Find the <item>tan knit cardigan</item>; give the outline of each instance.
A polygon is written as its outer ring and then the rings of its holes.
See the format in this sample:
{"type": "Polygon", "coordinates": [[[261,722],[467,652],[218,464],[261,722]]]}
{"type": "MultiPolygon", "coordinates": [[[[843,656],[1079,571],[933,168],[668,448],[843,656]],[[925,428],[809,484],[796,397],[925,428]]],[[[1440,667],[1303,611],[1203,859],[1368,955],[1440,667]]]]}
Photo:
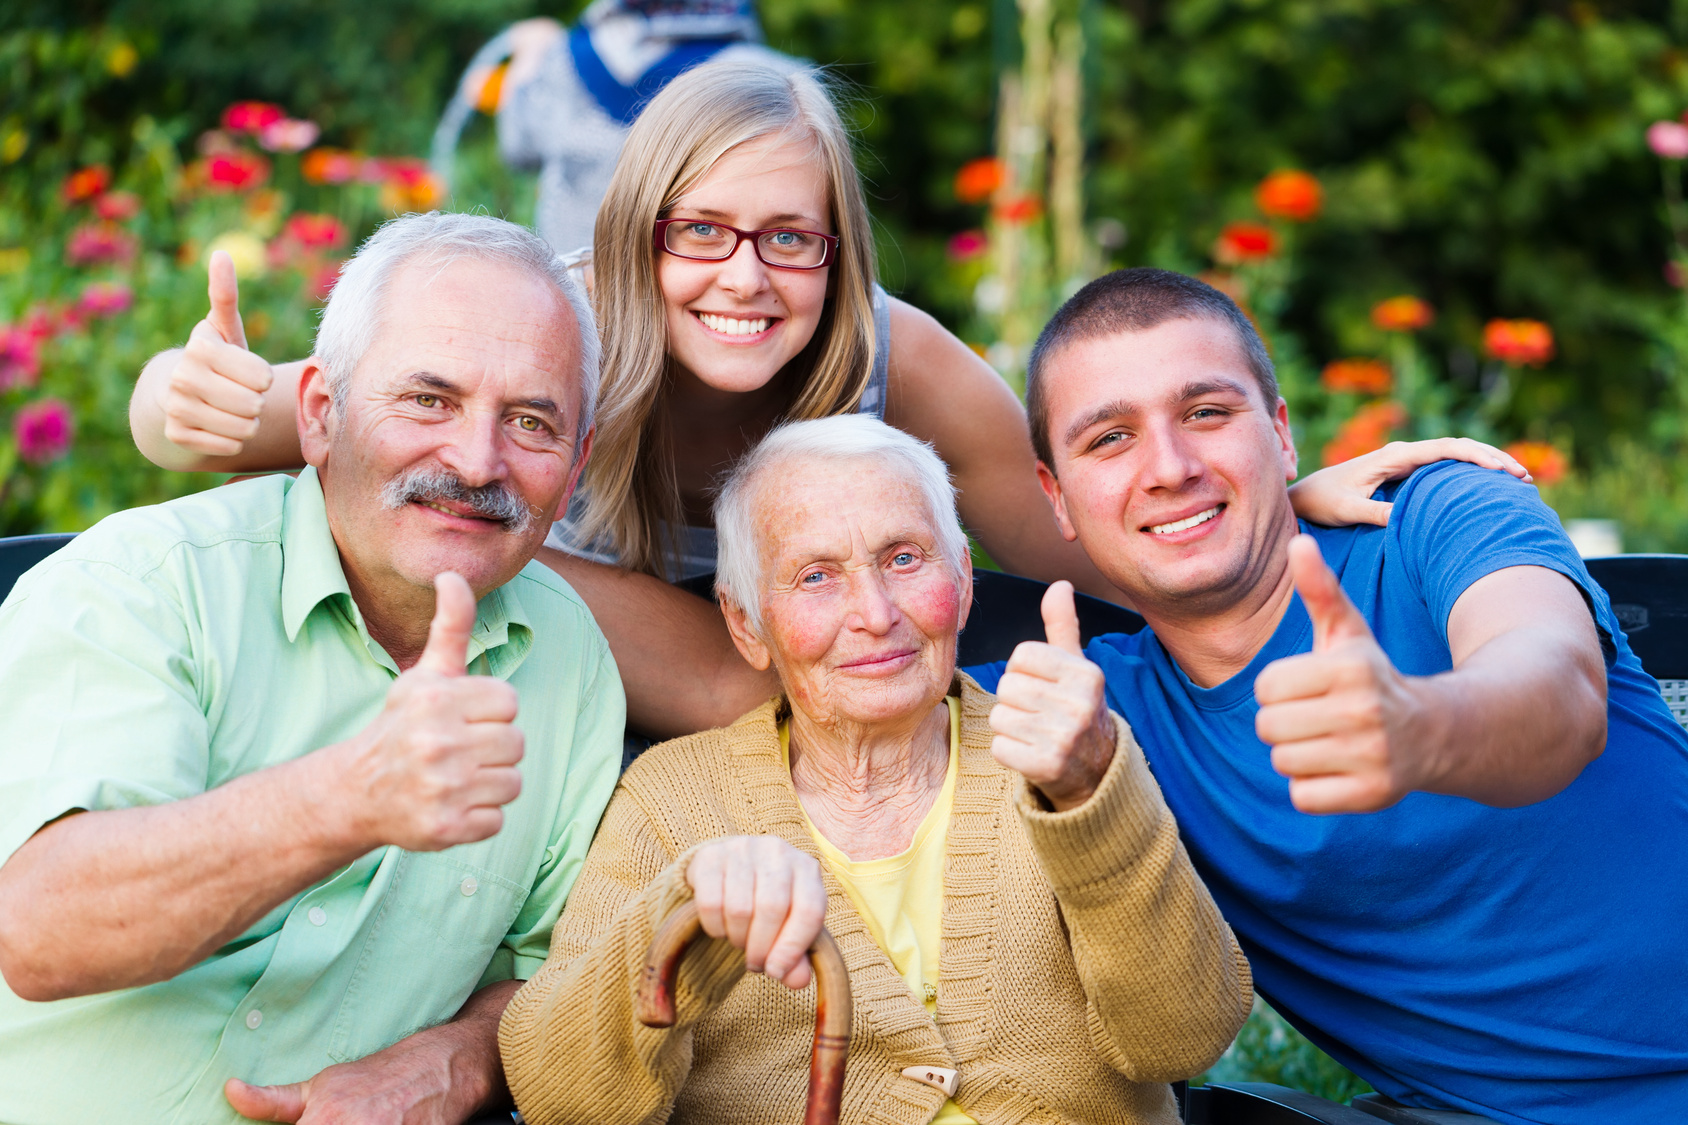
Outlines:
{"type": "MultiPolygon", "coordinates": [[[[1177,1117],[1168,1082],[1199,1073],[1222,1053],[1250,1012],[1249,965],[1188,858],[1130,729],[1119,719],[1116,758],[1088,803],[1063,813],[1047,812],[1018,775],[998,765],[989,753],[991,696],[962,676],[959,772],[946,845],[940,976],[936,1021],[905,984],[829,871],[827,921],[849,968],[856,1012],[842,1105],[842,1122],[923,1125],[942,1107],[943,1092],[901,1075],[905,1067],[941,1065],[959,1070],[958,1104],[981,1123],[1173,1123],[1177,1117]]],[[[502,1020],[500,1042],[510,1089],[530,1125],[683,1121],[740,1125],[801,1121],[815,1011],[814,985],[799,993],[746,970],[742,953],[719,941],[695,948],[682,964],[676,991],[678,1021],[672,1030],[647,1029],[634,1022],[631,1002],[654,925],[690,893],[683,876],[695,844],[722,836],[770,833],[819,858],[782,757],[777,732],[780,701],[770,701],[728,727],[668,742],[642,755],[621,779],[554,936],[548,961],[512,1000],[502,1020]]]]}

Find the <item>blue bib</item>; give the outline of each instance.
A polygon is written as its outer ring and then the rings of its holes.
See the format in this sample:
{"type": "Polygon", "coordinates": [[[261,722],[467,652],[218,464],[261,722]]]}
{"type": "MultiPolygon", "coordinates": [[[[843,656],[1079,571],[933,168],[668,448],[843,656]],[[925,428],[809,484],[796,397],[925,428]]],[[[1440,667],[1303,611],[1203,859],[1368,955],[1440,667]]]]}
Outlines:
{"type": "Polygon", "coordinates": [[[599,57],[586,27],[577,25],[569,31],[568,45],[576,72],[582,83],[606,114],[626,126],[631,126],[644,106],[672,80],[687,70],[710,59],[724,48],[741,40],[737,38],[722,38],[685,40],[649,68],[630,86],[620,82],[599,57]]]}

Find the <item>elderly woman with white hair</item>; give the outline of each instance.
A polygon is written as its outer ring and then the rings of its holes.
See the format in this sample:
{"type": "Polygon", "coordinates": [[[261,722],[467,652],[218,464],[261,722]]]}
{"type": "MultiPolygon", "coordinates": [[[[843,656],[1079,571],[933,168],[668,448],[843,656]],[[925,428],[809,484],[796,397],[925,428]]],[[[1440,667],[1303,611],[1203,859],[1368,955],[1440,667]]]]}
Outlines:
{"type": "Polygon", "coordinates": [[[955,670],[956,640],[972,601],[969,553],[944,465],[923,442],[859,414],[783,425],[740,461],[716,502],[721,606],[744,658],[778,674],[783,694],[726,726],[652,748],[624,774],[554,935],[549,960],[508,1006],[500,1040],[510,1087],[527,1122],[785,1122],[799,1117],[816,1012],[806,951],[824,923],[843,952],[856,1015],[841,1104],[846,1122],[1176,1122],[1169,1083],[1201,1072],[1225,1049],[1250,1010],[1248,963],[1192,866],[1130,729],[1104,706],[1100,673],[1080,656],[1070,586],[1058,582],[1044,604],[1050,642],[1021,645],[997,700],[955,670]],[[674,1027],[657,1031],[635,1023],[633,990],[656,924],[689,898],[716,942],[681,965],[674,1027]]]}

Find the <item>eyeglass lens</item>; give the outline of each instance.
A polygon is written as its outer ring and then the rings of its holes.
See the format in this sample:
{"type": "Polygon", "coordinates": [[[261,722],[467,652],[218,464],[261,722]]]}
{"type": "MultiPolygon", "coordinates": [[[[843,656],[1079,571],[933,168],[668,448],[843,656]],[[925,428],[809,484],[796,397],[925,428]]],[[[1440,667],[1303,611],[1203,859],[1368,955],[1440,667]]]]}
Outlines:
{"type": "MultiPolygon", "coordinates": [[[[825,260],[827,249],[826,241],[818,235],[802,231],[781,229],[760,232],[755,239],[757,253],[763,262],[775,266],[808,267],[817,266],[825,260]]],[[[737,241],[734,231],[721,225],[702,222],[669,223],[665,230],[665,243],[668,250],[682,256],[706,259],[722,259],[732,254],[737,241]]]]}

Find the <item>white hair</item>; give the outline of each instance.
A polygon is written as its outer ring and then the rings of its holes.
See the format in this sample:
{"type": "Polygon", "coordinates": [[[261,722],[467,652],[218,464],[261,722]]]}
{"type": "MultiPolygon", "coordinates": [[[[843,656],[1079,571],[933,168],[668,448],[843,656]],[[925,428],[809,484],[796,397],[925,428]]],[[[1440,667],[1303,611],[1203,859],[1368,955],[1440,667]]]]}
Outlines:
{"type": "Polygon", "coordinates": [[[433,212],[400,216],[381,225],[343,266],[320,320],[315,345],[337,412],[344,413],[351,375],[376,336],[387,289],[401,267],[416,260],[444,266],[464,256],[511,265],[551,284],[569,303],[579,332],[581,409],[576,436],[576,456],[593,421],[600,379],[601,345],[587,294],[547,243],[527,228],[488,216],[433,212]]]}
{"type": "Polygon", "coordinates": [[[942,555],[960,575],[970,547],[956,508],[956,494],[947,467],[932,446],[867,414],[847,414],[781,424],[739,460],[721,488],[713,508],[718,541],[716,595],[744,610],[754,630],[761,631],[762,554],[755,508],[762,493],[759,485],[775,468],[795,462],[862,462],[894,466],[922,493],[942,555]]]}

